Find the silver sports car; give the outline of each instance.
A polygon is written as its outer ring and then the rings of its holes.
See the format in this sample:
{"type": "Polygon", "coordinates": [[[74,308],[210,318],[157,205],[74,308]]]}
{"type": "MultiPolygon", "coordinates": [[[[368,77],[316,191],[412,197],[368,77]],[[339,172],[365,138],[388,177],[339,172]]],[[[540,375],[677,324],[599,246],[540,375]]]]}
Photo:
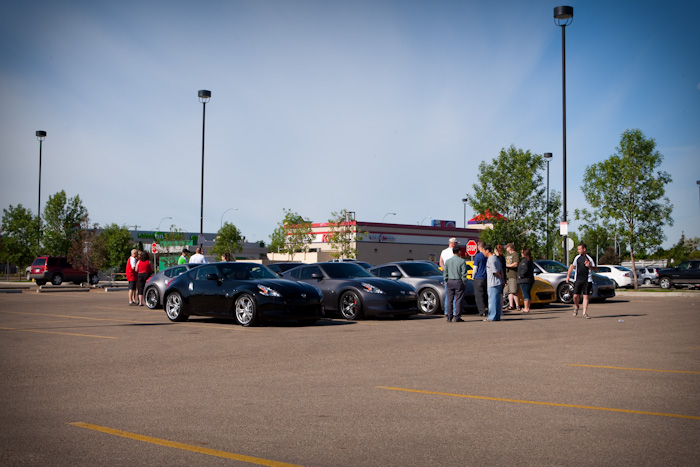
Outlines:
{"type": "MultiPolygon", "coordinates": [[[[568,304],[573,303],[573,282],[567,283],[566,276],[568,268],[563,264],[557,261],[549,260],[538,260],[534,262],[534,272],[536,276],[550,282],[556,292],[557,301],[568,304]]],[[[615,284],[608,278],[598,274],[593,274],[593,288],[591,298],[593,300],[604,300],[615,296],[615,284]]]]}

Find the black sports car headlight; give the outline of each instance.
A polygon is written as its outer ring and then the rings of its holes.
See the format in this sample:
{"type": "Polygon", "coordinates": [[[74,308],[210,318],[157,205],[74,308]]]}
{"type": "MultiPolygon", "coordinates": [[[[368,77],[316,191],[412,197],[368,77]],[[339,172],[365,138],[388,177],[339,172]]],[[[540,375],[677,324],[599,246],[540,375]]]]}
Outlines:
{"type": "Polygon", "coordinates": [[[277,297],[281,297],[281,294],[275,290],[269,287],[262,285],[258,284],[257,286],[259,290],[259,293],[264,296],[277,297]]]}
{"type": "Polygon", "coordinates": [[[384,294],[384,291],[373,285],[365,282],[364,281],[361,285],[367,292],[377,294],[384,294]]]}

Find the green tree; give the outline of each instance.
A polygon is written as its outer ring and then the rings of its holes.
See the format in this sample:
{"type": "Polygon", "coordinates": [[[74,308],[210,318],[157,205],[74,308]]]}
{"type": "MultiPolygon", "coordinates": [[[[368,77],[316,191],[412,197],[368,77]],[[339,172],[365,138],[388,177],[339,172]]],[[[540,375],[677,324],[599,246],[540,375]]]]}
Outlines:
{"type": "Polygon", "coordinates": [[[214,246],[211,251],[211,254],[217,257],[227,253],[233,256],[236,253],[242,251],[242,244],[244,239],[236,226],[226,221],[217,233],[216,241],[214,246]]]}
{"type": "Polygon", "coordinates": [[[0,254],[2,258],[0,262],[4,262],[22,267],[30,265],[35,257],[38,256],[37,240],[38,234],[38,220],[30,211],[20,204],[15,207],[10,205],[8,209],[3,209],[2,225],[0,234],[2,235],[3,241],[0,247],[0,254]]]}
{"type": "Polygon", "coordinates": [[[189,245],[181,229],[172,224],[168,232],[164,233],[162,240],[158,243],[165,247],[168,247],[171,252],[175,249],[175,253],[169,253],[159,256],[161,259],[165,267],[170,267],[176,265],[181,252],[182,248],[189,245]]]}
{"type": "Polygon", "coordinates": [[[113,269],[122,273],[125,268],[126,262],[130,255],[130,250],[136,247],[135,243],[132,239],[131,234],[126,226],[122,226],[112,223],[103,228],[101,235],[104,246],[104,250],[105,258],[104,267],[113,269]]]}
{"type": "Polygon", "coordinates": [[[635,289],[637,286],[635,260],[635,254],[638,249],[647,249],[658,246],[665,238],[662,229],[665,224],[672,225],[673,221],[671,217],[672,206],[665,194],[665,186],[672,181],[668,173],[657,170],[663,160],[663,156],[655,149],[656,145],[654,139],[648,139],[639,129],[627,130],[622,134],[617,153],[605,160],[587,167],[585,173],[582,189],[584,196],[593,209],[596,216],[608,221],[624,234],[627,240],[634,278],[635,289]]]}
{"type": "Polygon", "coordinates": [[[81,221],[79,229],[72,236],[71,244],[68,250],[67,257],[69,262],[73,267],[87,271],[86,282],[90,283],[90,274],[95,273],[102,268],[105,261],[105,251],[103,237],[97,231],[97,223],[91,226],[87,213],[81,221]]]}
{"type": "Polygon", "coordinates": [[[308,251],[309,245],[313,240],[314,236],[312,232],[312,223],[308,220],[304,219],[300,214],[287,209],[283,209],[285,216],[271,236],[272,241],[269,247],[270,252],[280,252],[288,254],[291,261],[294,252],[308,251]]]}
{"type": "Polygon", "coordinates": [[[558,192],[551,190],[549,206],[546,201],[546,188],[543,183],[542,172],[547,168],[543,156],[510,146],[501,150],[498,157],[490,164],[483,162],[479,165],[478,182],[473,185],[473,192],[465,197],[475,213],[482,215],[488,212],[494,215],[499,214],[504,217],[492,217],[493,229],[484,230],[480,238],[490,244],[513,242],[517,248],[528,247],[532,250],[534,257],[548,257],[553,245],[558,241],[557,220],[559,216],[560,196],[558,192]],[[549,230],[550,248],[545,244],[549,230]]]}
{"type": "Polygon", "coordinates": [[[344,209],[339,212],[332,212],[331,217],[328,221],[329,225],[329,231],[327,235],[327,240],[329,244],[335,251],[331,254],[334,258],[343,259],[354,259],[357,255],[356,242],[362,239],[367,233],[358,231],[353,212],[344,209]]]}
{"type": "Polygon", "coordinates": [[[67,198],[65,191],[62,190],[49,198],[44,209],[43,218],[43,234],[42,239],[43,253],[48,255],[57,256],[66,256],[75,236],[81,227],[81,223],[88,214],[87,209],[83,206],[79,196],[77,195],[73,198],[67,198]]]}
{"type": "Polygon", "coordinates": [[[586,209],[575,209],[574,214],[575,220],[583,222],[580,227],[580,237],[582,242],[587,244],[589,254],[595,259],[598,253],[598,262],[601,264],[619,264],[619,260],[615,263],[611,263],[608,261],[602,261],[599,253],[603,253],[603,257],[608,257],[607,252],[608,247],[615,249],[615,239],[619,234],[616,227],[609,220],[597,218],[595,214],[586,209]]]}

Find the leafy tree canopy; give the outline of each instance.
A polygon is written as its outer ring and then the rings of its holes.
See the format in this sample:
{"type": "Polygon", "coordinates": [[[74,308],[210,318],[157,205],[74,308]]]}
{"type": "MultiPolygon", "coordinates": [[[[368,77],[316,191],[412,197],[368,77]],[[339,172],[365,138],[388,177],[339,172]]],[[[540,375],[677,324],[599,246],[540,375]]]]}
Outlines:
{"type": "Polygon", "coordinates": [[[2,262],[23,266],[30,265],[35,257],[38,255],[37,247],[38,231],[38,220],[30,211],[20,204],[15,207],[10,205],[8,209],[3,209],[2,228],[1,233],[3,241],[0,247],[0,254],[2,257],[2,262]]]}
{"type": "Polygon", "coordinates": [[[82,204],[81,198],[77,195],[73,198],[67,198],[65,191],[62,190],[49,198],[44,209],[43,218],[42,253],[47,255],[56,256],[67,256],[68,251],[77,233],[81,227],[81,223],[88,214],[87,210],[82,204]]]}
{"type": "Polygon", "coordinates": [[[124,270],[126,262],[130,255],[130,250],[136,246],[127,227],[112,223],[103,228],[101,235],[104,246],[105,259],[104,266],[119,271],[124,270]]]}
{"type": "Polygon", "coordinates": [[[242,244],[244,240],[238,228],[231,223],[225,222],[218,232],[215,244],[211,251],[211,254],[217,257],[227,253],[233,256],[236,253],[242,251],[242,244]]]}
{"type": "Polygon", "coordinates": [[[308,220],[304,219],[300,214],[284,208],[285,216],[271,236],[271,242],[268,249],[272,252],[276,252],[287,253],[291,258],[295,252],[307,251],[310,244],[315,236],[312,233],[312,223],[308,220]]]}

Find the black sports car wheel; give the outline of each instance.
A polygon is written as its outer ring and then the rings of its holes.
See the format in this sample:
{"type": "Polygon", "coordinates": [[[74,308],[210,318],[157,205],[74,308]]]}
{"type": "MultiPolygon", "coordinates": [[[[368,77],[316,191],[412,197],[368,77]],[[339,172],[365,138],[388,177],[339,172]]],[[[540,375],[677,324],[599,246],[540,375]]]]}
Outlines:
{"type": "Polygon", "coordinates": [[[165,310],[166,314],[170,320],[176,322],[185,321],[188,319],[188,315],[183,312],[183,304],[182,297],[179,292],[173,292],[166,297],[165,310]]]}
{"type": "Polygon", "coordinates": [[[573,285],[570,283],[564,282],[560,284],[557,290],[557,298],[561,303],[570,304],[573,302],[573,291],[574,293],[573,285]]]}
{"type": "Polygon", "coordinates": [[[339,303],[339,308],[342,316],[349,320],[356,320],[361,318],[362,314],[362,304],[359,295],[353,291],[346,291],[341,295],[339,303]]]}
{"type": "Polygon", "coordinates": [[[236,299],[234,307],[235,318],[240,325],[247,327],[254,325],[257,320],[257,306],[253,297],[248,294],[243,294],[236,299]]]}

